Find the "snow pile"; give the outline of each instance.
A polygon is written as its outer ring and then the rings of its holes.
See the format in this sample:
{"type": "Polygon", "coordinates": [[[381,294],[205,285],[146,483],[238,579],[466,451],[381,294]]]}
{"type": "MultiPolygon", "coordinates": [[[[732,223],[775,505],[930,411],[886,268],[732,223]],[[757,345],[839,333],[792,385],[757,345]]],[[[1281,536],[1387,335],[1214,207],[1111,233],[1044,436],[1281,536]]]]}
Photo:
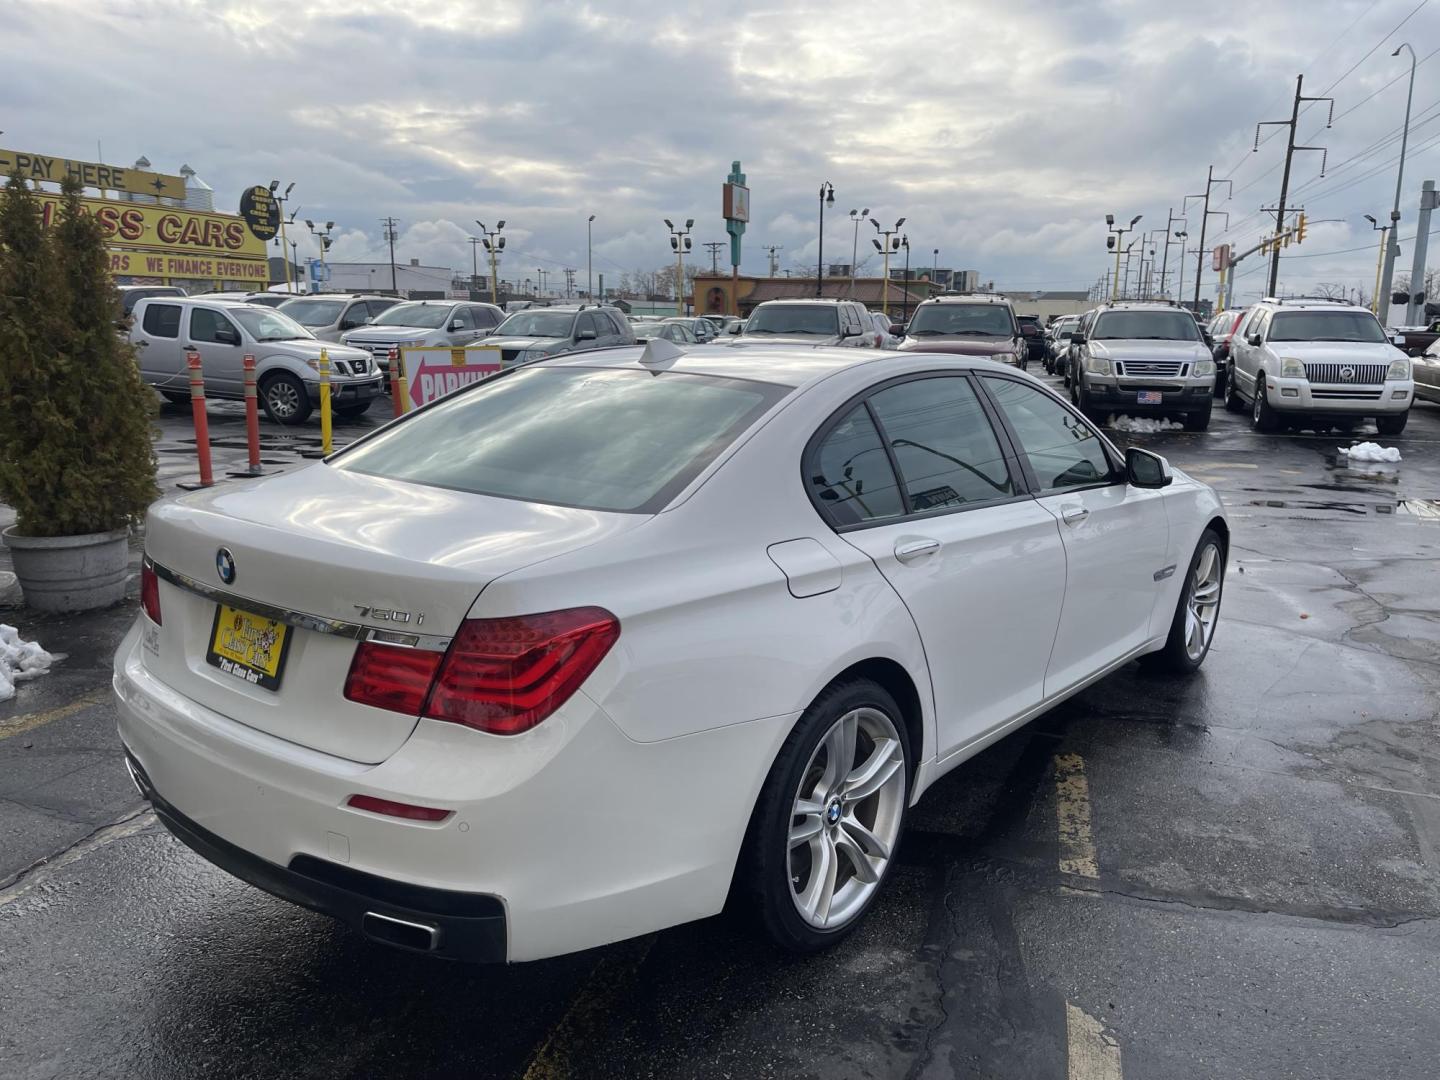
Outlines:
{"type": "Polygon", "coordinates": [[[1126,415],[1116,417],[1112,415],[1108,421],[1108,426],[1117,431],[1124,432],[1148,434],[1167,431],[1184,429],[1182,423],[1163,418],[1133,417],[1126,415]]]}
{"type": "Polygon", "coordinates": [[[1339,455],[1346,456],[1350,462],[1398,463],[1402,459],[1399,450],[1393,447],[1385,448],[1374,442],[1363,442],[1349,448],[1338,448],[1339,455]]]}
{"type": "Polygon", "coordinates": [[[34,678],[47,673],[54,658],[37,643],[22,641],[15,627],[0,623],[0,702],[14,698],[16,682],[34,678]]]}

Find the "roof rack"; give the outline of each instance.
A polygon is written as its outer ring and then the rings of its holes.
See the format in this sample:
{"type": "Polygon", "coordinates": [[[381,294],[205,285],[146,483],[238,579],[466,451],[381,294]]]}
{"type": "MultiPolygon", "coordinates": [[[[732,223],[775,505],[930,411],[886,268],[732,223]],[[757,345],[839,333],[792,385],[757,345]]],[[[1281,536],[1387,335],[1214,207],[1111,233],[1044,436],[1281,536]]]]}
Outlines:
{"type": "Polygon", "coordinates": [[[1263,297],[1260,302],[1274,304],[1281,306],[1288,304],[1313,304],[1320,303],[1342,305],[1351,307],[1356,306],[1351,300],[1343,297],[1302,296],[1272,297],[1263,297]]]}

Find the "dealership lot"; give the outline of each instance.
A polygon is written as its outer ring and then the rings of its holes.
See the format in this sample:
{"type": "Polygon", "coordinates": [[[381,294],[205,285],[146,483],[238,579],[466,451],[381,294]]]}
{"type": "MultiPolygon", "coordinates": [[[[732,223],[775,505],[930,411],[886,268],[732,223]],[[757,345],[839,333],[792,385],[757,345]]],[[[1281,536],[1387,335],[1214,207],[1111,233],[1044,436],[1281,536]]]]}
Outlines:
{"type": "MultiPolygon", "coordinates": [[[[1247,419],[1217,411],[1209,432],[1116,437],[1154,450],[1221,491],[1234,529],[1226,602],[1213,656],[1191,682],[1157,680],[1131,665],[968,762],[930,791],[911,817],[896,873],[860,931],[832,952],[802,960],[780,957],[730,920],[717,919],[569,957],[511,968],[471,968],[397,954],[241,884],[199,860],[156,825],[125,779],[107,688],[110,657],[134,607],[93,617],[23,621],[22,628],[69,658],[0,712],[0,798],[8,807],[0,843],[1,1073],[18,1076],[696,1076],[1428,1076],[1440,1045],[1432,1020],[1440,972],[1440,755],[1434,750],[1440,659],[1434,628],[1440,585],[1440,407],[1418,405],[1399,446],[1400,465],[1346,467],[1338,434],[1254,434],[1247,419]]],[[[162,484],[194,476],[187,412],[168,406],[162,415],[162,484]]],[[[294,466],[318,445],[317,432],[264,427],[263,458],[275,468],[294,466]]],[[[244,457],[243,424],[235,406],[211,405],[218,473],[244,457]]],[[[339,444],[378,423],[381,415],[336,428],[339,444]]]]}

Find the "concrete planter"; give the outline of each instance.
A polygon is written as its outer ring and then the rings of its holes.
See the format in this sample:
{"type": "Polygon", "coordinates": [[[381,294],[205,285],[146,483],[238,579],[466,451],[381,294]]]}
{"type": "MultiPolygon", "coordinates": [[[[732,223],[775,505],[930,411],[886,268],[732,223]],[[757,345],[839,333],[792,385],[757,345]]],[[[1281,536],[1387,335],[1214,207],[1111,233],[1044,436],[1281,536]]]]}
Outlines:
{"type": "Polygon", "coordinates": [[[128,529],[72,536],[36,537],[17,535],[13,526],[4,530],[3,538],[12,555],[13,566],[28,606],[41,611],[73,612],[108,606],[124,599],[129,559],[128,529]]]}

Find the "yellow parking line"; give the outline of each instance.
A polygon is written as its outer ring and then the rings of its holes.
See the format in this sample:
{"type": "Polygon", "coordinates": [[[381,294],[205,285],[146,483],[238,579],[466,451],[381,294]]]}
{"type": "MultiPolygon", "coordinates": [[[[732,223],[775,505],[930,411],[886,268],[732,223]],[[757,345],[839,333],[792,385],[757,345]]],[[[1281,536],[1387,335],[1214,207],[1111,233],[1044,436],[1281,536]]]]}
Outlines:
{"type": "Polygon", "coordinates": [[[1080,1008],[1066,1002],[1068,1080],[1123,1080],[1120,1047],[1114,1037],[1106,1032],[1103,1025],[1080,1008]]]}
{"type": "Polygon", "coordinates": [[[1094,879],[1099,877],[1098,863],[1092,837],[1091,810],[1087,780],[1082,758],[1076,754],[1060,754],[1055,757],[1056,788],[1059,843],[1059,868],[1062,873],[1094,879]]]}
{"type": "Polygon", "coordinates": [[[56,720],[62,719],[104,701],[109,697],[110,692],[107,688],[83,696],[65,705],[41,712],[23,715],[6,720],[0,720],[0,740],[33,730],[56,720]]]}
{"type": "Polygon", "coordinates": [[[628,991],[631,978],[648,956],[655,940],[655,934],[613,945],[599,960],[564,1014],[551,1030],[530,1061],[522,1076],[522,1080],[562,1080],[576,1075],[575,1053],[599,1041],[608,1026],[609,1010],[618,999],[628,991]]]}

